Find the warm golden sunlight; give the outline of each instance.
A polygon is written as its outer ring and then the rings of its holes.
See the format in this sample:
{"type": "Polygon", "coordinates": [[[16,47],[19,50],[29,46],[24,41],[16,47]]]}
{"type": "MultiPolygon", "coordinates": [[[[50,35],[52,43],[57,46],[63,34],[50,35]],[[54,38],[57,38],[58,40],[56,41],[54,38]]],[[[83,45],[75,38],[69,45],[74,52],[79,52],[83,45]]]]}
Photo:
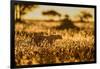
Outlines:
{"type": "Polygon", "coordinates": [[[15,10],[14,9],[15,21],[15,50],[14,48],[15,54],[15,62],[17,66],[26,65],[32,65],[39,64],[37,65],[44,64],[49,64],[62,63],[81,62],[90,62],[95,61],[95,55],[94,57],[95,52],[94,39],[95,41],[94,31],[95,33],[94,26],[95,22],[94,18],[95,14],[94,8],[75,7],[65,6],[58,6],[46,5],[28,4],[16,4],[15,6],[14,4],[15,10]]]}
{"type": "Polygon", "coordinates": [[[24,14],[23,19],[42,19],[40,20],[44,19],[42,20],[48,19],[46,20],[50,19],[54,19],[59,20],[59,17],[57,17],[55,18],[56,17],[52,18],[53,17],[43,16],[42,13],[44,11],[53,10],[61,14],[62,14],[62,19],[63,17],[63,16],[67,14],[71,16],[72,19],[76,18],[76,16],[80,14],[80,11],[84,11],[85,10],[93,15],[91,16],[94,16],[94,9],[90,8],[84,8],[70,7],[65,7],[53,6],[39,5],[39,7],[34,10],[34,7],[33,10],[29,12],[25,15],[24,14]]]}

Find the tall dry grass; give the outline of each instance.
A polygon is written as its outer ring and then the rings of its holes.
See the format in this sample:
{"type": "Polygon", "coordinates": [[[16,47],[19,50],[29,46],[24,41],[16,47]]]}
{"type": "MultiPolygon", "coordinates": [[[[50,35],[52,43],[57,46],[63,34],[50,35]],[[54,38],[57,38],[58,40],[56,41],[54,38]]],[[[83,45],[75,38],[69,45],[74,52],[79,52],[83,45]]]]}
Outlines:
{"type": "MultiPolygon", "coordinates": [[[[94,37],[94,29],[93,24],[89,23],[85,24],[82,25],[81,30],[78,30],[80,31],[69,29],[68,31],[67,29],[63,30],[58,30],[52,27],[54,27],[60,25],[60,21],[59,23],[55,23],[39,22],[33,22],[35,21],[31,22],[30,23],[29,25],[29,21],[27,24],[17,23],[15,25],[15,59],[16,65],[20,66],[21,65],[26,65],[41,64],[45,64],[62,63],[79,62],[85,62],[94,61],[95,59],[94,55],[95,55],[94,37]],[[33,38],[35,37],[34,34],[35,33],[40,33],[38,32],[43,32],[42,36],[59,35],[63,38],[61,39],[57,39],[51,44],[46,40],[49,40],[49,38],[47,39],[45,38],[42,42],[38,42],[40,43],[40,46],[39,46],[34,42],[33,38]]],[[[77,22],[76,25],[78,26],[77,22]]]]}

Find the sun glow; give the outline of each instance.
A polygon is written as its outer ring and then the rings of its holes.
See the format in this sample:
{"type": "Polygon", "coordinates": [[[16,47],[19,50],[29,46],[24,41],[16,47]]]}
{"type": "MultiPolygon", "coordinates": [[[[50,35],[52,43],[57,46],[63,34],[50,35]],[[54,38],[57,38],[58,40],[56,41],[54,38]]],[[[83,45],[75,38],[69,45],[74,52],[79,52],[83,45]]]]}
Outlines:
{"type": "Polygon", "coordinates": [[[43,5],[39,5],[38,8],[34,9],[26,14],[21,18],[26,19],[34,19],[39,20],[37,19],[41,20],[45,20],[43,19],[47,20],[50,19],[54,19],[58,20],[59,18],[63,18],[65,14],[71,15],[69,16],[73,19],[74,18],[76,18],[76,16],[80,14],[80,11],[84,11],[85,10],[93,15],[92,16],[94,16],[93,13],[94,15],[94,9],[90,8],[86,8],[72,7],[68,7],[54,6],[49,6],[43,5]],[[46,16],[42,15],[43,10],[44,11],[48,11],[49,10],[53,10],[63,15],[60,17],[56,16],[52,17],[50,16],[46,16]]]}

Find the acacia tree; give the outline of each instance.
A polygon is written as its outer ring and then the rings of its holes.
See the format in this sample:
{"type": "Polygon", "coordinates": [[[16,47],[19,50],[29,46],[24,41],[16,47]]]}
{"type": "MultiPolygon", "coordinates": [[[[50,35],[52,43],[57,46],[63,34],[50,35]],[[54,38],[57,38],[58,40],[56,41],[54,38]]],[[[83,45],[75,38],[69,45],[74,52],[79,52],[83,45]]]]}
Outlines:
{"type": "Polygon", "coordinates": [[[81,23],[82,22],[89,22],[89,18],[90,19],[93,17],[91,13],[84,11],[83,12],[82,10],[81,15],[79,15],[81,23]]]}
{"type": "Polygon", "coordinates": [[[21,20],[22,22],[22,16],[26,14],[34,8],[37,8],[37,5],[31,4],[32,5],[28,4],[16,4],[15,7],[15,20],[20,22],[21,20]]]}
{"type": "Polygon", "coordinates": [[[75,26],[73,21],[71,20],[69,15],[67,14],[66,14],[64,19],[62,19],[62,21],[61,25],[56,27],[56,29],[62,30],[66,29],[69,30],[70,29],[76,31],[74,30],[78,30],[79,32],[79,27],[75,26]]]}
{"type": "Polygon", "coordinates": [[[61,17],[61,14],[56,11],[52,10],[48,10],[50,11],[46,11],[42,12],[43,15],[52,16],[56,16],[61,17]]]}

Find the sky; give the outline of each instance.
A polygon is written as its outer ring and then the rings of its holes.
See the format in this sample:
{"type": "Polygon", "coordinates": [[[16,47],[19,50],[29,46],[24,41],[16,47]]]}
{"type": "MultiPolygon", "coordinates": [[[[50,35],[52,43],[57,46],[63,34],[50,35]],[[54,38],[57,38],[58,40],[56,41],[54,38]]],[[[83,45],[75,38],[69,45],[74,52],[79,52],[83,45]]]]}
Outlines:
{"type": "Polygon", "coordinates": [[[77,16],[78,15],[80,14],[80,11],[85,11],[90,12],[94,17],[94,8],[86,8],[80,7],[82,8],[78,7],[69,7],[65,6],[67,7],[63,6],[64,7],[60,6],[52,6],[48,5],[50,6],[46,5],[39,5],[38,8],[32,9],[33,10],[27,13],[27,14],[23,16],[23,19],[35,19],[39,20],[37,19],[42,20],[47,20],[52,19],[59,20],[59,18],[63,18],[63,16],[62,17],[54,16],[56,17],[52,17],[48,16],[50,17],[42,15],[42,12],[45,11],[54,10],[63,15],[67,14],[69,14],[70,18],[75,19],[77,16]]]}

